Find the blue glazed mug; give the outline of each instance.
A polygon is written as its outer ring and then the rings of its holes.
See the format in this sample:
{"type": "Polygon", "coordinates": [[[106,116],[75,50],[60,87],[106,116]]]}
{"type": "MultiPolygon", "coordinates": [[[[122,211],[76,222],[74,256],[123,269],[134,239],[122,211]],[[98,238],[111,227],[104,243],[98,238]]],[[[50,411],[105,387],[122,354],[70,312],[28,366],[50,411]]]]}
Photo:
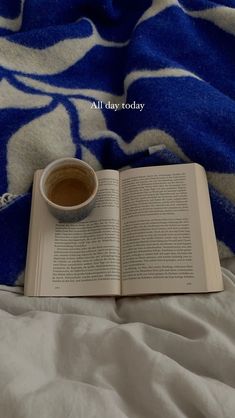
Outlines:
{"type": "Polygon", "coordinates": [[[81,220],[88,216],[94,206],[98,189],[98,179],[94,170],[84,161],[74,158],[62,158],[51,162],[44,170],[40,182],[40,191],[43,198],[46,203],[49,210],[56,218],[62,222],[76,222],[81,220]]]}

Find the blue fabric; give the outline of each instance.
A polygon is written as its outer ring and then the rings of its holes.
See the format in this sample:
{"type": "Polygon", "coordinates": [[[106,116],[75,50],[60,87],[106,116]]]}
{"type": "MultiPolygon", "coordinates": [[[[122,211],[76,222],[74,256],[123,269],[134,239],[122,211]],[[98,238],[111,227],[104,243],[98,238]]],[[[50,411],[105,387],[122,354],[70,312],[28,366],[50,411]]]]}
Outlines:
{"type": "Polygon", "coordinates": [[[1,241],[0,262],[0,283],[14,284],[24,269],[27,240],[32,178],[34,170],[43,167],[54,159],[63,156],[75,156],[86,160],[96,168],[111,168],[118,169],[126,165],[134,166],[172,164],[191,161],[203,164],[208,174],[213,214],[217,238],[224,246],[229,254],[235,253],[235,57],[235,0],[161,0],[59,0],[52,2],[44,0],[13,1],[1,0],[0,7],[0,195],[7,191],[21,196],[0,210],[0,231],[1,241]],[[144,104],[143,110],[121,109],[122,103],[144,104]],[[148,146],[163,144],[165,148],[149,156],[148,146]],[[115,111],[109,108],[108,103],[119,103],[119,110],[115,111]],[[102,101],[103,109],[92,109],[93,102],[98,106],[102,101]]]}

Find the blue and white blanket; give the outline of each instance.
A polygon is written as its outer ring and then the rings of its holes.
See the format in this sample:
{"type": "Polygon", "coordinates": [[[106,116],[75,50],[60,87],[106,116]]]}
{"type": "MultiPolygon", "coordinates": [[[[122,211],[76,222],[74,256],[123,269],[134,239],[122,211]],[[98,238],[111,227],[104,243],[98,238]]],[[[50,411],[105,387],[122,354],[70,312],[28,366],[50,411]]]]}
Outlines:
{"type": "Polygon", "coordinates": [[[165,164],[193,161],[204,165],[208,175],[215,226],[221,257],[232,255],[235,251],[235,29],[235,0],[130,0],[59,0],[55,2],[42,0],[0,0],[0,196],[7,192],[17,196],[7,205],[8,195],[3,195],[0,213],[0,234],[1,242],[0,265],[0,283],[13,284],[21,277],[24,270],[31,195],[30,191],[34,170],[41,168],[54,159],[64,156],[75,156],[89,162],[95,169],[142,165],[165,164]],[[165,147],[150,148],[157,144],[165,147]],[[156,151],[149,155],[148,148],[156,151]]]}

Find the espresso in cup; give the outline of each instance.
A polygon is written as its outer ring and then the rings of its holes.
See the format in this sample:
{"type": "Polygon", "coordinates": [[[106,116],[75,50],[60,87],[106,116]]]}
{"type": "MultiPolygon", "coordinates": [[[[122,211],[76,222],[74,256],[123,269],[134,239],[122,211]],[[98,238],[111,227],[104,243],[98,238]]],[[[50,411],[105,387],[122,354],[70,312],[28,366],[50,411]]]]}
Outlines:
{"type": "Polygon", "coordinates": [[[81,160],[74,158],[63,158],[53,162],[46,167],[41,178],[40,185],[40,190],[42,195],[48,206],[48,208],[55,217],[64,222],[75,222],[84,218],[90,213],[95,203],[95,199],[98,187],[98,180],[95,172],[88,164],[81,160]]]}
{"type": "Polygon", "coordinates": [[[75,167],[67,168],[63,167],[53,172],[53,173],[47,180],[45,184],[47,189],[47,196],[49,200],[58,205],[63,206],[75,206],[81,204],[87,200],[91,195],[93,191],[93,185],[89,178],[82,174],[80,168],[78,169],[75,167]]]}

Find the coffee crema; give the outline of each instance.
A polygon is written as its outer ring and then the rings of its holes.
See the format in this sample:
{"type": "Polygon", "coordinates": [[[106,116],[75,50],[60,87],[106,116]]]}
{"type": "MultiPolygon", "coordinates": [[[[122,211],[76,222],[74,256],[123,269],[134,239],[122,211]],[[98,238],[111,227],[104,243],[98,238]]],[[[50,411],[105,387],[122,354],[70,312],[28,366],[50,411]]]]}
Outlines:
{"type": "Polygon", "coordinates": [[[48,198],[54,203],[58,205],[66,207],[71,206],[75,206],[83,203],[90,197],[91,193],[88,186],[78,178],[65,178],[60,180],[51,186],[48,191],[48,198]]]}

